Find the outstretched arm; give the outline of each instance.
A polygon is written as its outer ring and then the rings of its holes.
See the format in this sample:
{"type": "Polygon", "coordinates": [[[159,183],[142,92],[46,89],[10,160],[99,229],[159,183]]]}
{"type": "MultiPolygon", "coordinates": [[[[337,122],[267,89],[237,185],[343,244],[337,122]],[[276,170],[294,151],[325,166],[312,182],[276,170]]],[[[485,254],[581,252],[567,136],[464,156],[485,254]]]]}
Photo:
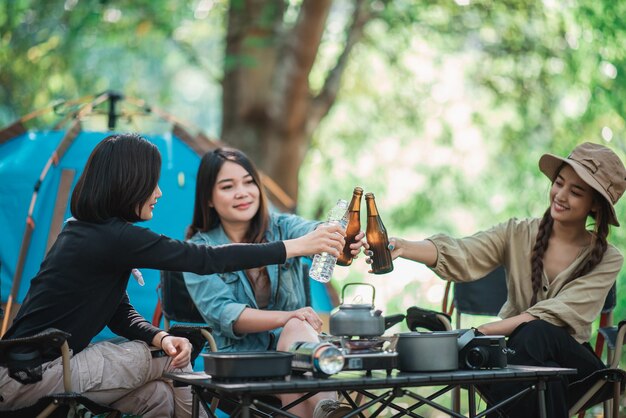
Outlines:
{"type": "Polygon", "coordinates": [[[286,258],[310,255],[326,252],[334,256],[339,256],[345,243],[345,231],[340,225],[324,224],[314,230],[303,236],[298,238],[283,241],[286,251],[286,258]]]}
{"type": "Polygon", "coordinates": [[[399,238],[393,237],[388,241],[390,242],[389,247],[393,259],[400,257],[421,263],[431,267],[435,265],[437,261],[437,250],[434,244],[430,240],[410,241],[399,238]]]}
{"type": "MultiPolygon", "coordinates": [[[[395,259],[399,257],[418,262],[424,264],[429,267],[434,267],[437,261],[438,255],[435,245],[430,240],[410,241],[395,237],[389,238],[389,248],[391,252],[392,259],[395,259]]],[[[365,260],[368,264],[372,264],[372,252],[366,249],[365,254],[369,257],[365,260]]],[[[370,248],[366,243],[363,247],[370,248]]]]}

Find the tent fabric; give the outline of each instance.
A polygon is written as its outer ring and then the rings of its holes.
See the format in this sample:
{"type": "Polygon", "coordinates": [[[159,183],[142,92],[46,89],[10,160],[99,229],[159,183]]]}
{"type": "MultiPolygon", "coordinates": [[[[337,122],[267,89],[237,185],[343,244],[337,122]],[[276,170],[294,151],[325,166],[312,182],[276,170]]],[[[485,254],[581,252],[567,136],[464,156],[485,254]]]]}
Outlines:
{"type": "MultiPolygon", "coordinates": [[[[34,188],[47,161],[66,135],[66,131],[60,130],[26,132],[0,144],[0,268],[0,294],[3,302],[7,300],[12,284],[34,188]]],[[[163,193],[152,220],[140,224],[159,233],[178,239],[183,239],[185,229],[191,220],[195,188],[195,179],[200,158],[194,150],[174,134],[168,133],[156,135],[142,135],[158,147],[162,156],[162,167],[159,185],[163,193]]],[[[59,231],[52,223],[60,183],[67,180],[67,173],[72,170],[71,185],[72,190],[82,172],[88,156],[97,143],[112,133],[82,131],[72,142],[59,162],[51,168],[41,184],[33,214],[34,228],[24,267],[20,288],[16,298],[17,304],[22,302],[29,287],[29,282],[36,274],[47,250],[50,231],[59,231]]],[[[134,280],[129,281],[128,292],[133,305],[146,318],[151,318],[157,302],[156,288],[159,282],[159,271],[144,269],[142,272],[146,285],[142,287],[134,280]]],[[[312,284],[313,307],[325,312],[332,308],[324,287],[316,282],[312,284]]],[[[69,203],[70,192],[63,219],[70,218],[69,203]]],[[[112,333],[108,330],[100,335],[98,339],[112,337],[112,333]]]]}
{"type": "MultiPolygon", "coordinates": [[[[22,239],[26,225],[26,219],[34,188],[44,166],[65,135],[65,131],[44,131],[40,132],[28,132],[0,145],[0,228],[2,235],[0,242],[0,285],[2,300],[6,301],[11,288],[22,239]]],[[[143,136],[157,146],[162,154],[162,170],[159,184],[164,194],[156,209],[154,219],[140,224],[157,232],[179,239],[184,239],[184,231],[191,219],[196,174],[200,157],[178,138],[170,134],[143,136]]],[[[88,156],[97,143],[112,133],[92,132],[81,132],[71,144],[58,165],[51,168],[41,185],[33,214],[35,227],[25,263],[21,283],[16,302],[21,303],[26,295],[30,280],[37,272],[45,254],[57,197],[63,171],[74,170],[71,188],[75,185],[82,172],[88,156]]],[[[134,280],[129,281],[128,292],[137,310],[149,319],[156,305],[156,287],[159,281],[158,271],[144,270],[143,274],[146,284],[143,288],[134,280]]],[[[68,202],[63,219],[71,217],[68,202]]]]}

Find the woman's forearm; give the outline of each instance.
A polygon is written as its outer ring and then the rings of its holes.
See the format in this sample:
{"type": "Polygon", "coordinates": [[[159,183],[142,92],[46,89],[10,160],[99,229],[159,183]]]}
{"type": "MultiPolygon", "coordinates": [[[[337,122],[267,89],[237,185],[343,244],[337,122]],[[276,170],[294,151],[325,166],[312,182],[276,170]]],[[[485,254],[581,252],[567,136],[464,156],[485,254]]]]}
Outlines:
{"type": "Polygon", "coordinates": [[[334,256],[339,256],[345,244],[344,236],[346,231],[338,224],[323,224],[314,230],[301,237],[283,241],[286,253],[286,258],[301,256],[306,256],[326,252],[334,256]]]}
{"type": "Polygon", "coordinates": [[[234,331],[238,334],[243,334],[267,331],[282,327],[287,321],[289,314],[288,312],[280,311],[276,311],[262,310],[250,308],[245,308],[233,326],[234,331]]]}
{"type": "Polygon", "coordinates": [[[479,331],[486,335],[502,335],[507,336],[511,334],[519,325],[523,323],[532,321],[537,319],[536,317],[525,312],[524,313],[505,319],[481,325],[478,328],[479,331]]]}
{"type": "Polygon", "coordinates": [[[392,252],[392,258],[401,257],[410,260],[422,263],[432,268],[436,264],[438,256],[437,248],[435,246],[430,240],[410,241],[398,238],[393,238],[389,241],[393,247],[392,252]]]}

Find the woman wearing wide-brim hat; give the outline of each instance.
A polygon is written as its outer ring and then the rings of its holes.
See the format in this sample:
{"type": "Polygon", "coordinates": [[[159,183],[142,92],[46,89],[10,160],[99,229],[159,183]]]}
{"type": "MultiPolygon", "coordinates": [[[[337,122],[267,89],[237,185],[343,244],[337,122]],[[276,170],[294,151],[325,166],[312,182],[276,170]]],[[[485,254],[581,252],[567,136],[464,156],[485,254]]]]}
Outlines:
{"type": "MultiPolygon", "coordinates": [[[[626,170],[620,158],[607,147],[592,143],[582,143],[566,158],[545,153],[539,161],[539,168],[551,180],[550,205],[542,218],[512,219],[466,238],[457,239],[444,235],[436,235],[421,241],[409,241],[398,238],[390,238],[392,257],[401,257],[423,263],[444,279],[452,281],[469,281],[479,279],[500,265],[506,268],[508,293],[506,301],[499,314],[501,320],[481,325],[478,330],[487,335],[504,335],[508,337],[507,346],[513,350],[507,357],[510,364],[558,366],[578,369],[578,373],[547,385],[547,415],[553,418],[568,417],[568,410],[589,385],[583,379],[604,366],[589,347],[591,324],[598,316],[623,264],[623,257],[615,247],[608,243],[609,225],[619,226],[614,206],[626,189],[626,170]]],[[[530,395],[506,407],[503,413],[511,417],[533,417],[536,413],[535,397],[530,395]]],[[[511,383],[483,389],[489,399],[497,401],[519,389],[524,383],[511,383]]]]}

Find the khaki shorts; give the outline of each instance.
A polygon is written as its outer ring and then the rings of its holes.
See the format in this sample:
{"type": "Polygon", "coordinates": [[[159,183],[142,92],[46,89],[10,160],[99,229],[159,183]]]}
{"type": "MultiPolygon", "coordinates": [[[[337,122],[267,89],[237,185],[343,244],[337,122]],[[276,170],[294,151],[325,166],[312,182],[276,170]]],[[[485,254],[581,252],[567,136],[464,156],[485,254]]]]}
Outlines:
{"type": "MultiPolygon", "coordinates": [[[[102,342],[91,345],[71,358],[70,365],[72,376],[72,390],[100,402],[107,404],[113,403],[130,391],[140,387],[148,382],[159,378],[164,369],[151,371],[151,356],[149,348],[145,343],[138,341],[133,341],[120,344],[114,344],[107,342],[102,342]],[[89,396],[92,391],[95,396],[89,396]]],[[[27,406],[34,403],[41,397],[49,394],[63,392],[62,368],[61,357],[42,365],[42,381],[32,384],[24,385],[8,376],[8,370],[0,367],[0,394],[3,399],[0,403],[0,410],[12,409],[27,406]]]]}

